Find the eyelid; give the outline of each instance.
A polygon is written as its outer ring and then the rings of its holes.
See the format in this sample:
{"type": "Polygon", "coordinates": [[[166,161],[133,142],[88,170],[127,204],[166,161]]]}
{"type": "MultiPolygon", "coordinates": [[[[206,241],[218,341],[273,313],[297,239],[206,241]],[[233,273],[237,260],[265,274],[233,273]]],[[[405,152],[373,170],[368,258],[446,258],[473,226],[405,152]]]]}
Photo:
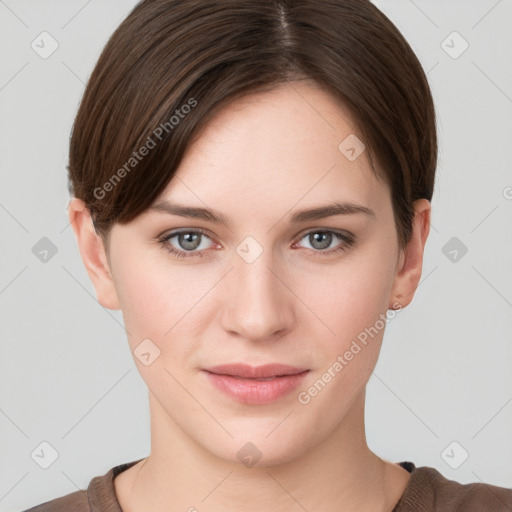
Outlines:
{"type": "Polygon", "coordinates": [[[308,228],[303,231],[296,236],[296,240],[299,240],[312,233],[325,232],[337,234],[347,239],[355,240],[355,236],[351,233],[345,230],[340,229],[336,228],[322,227],[311,227],[313,228],[308,228]]]}
{"type": "Polygon", "coordinates": [[[195,227],[191,227],[189,228],[179,228],[168,230],[166,230],[156,237],[157,239],[172,237],[177,235],[181,233],[191,233],[189,232],[199,233],[203,234],[211,238],[208,230],[203,228],[195,227]]]}
{"type": "MultiPolygon", "coordinates": [[[[202,235],[212,241],[213,244],[220,245],[214,239],[211,235],[208,230],[201,228],[193,227],[195,228],[180,228],[173,230],[166,234],[166,233],[157,237],[157,241],[168,241],[173,238],[183,233],[189,233],[198,234],[202,235]]],[[[196,253],[205,252],[205,250],[201,251],[183,251],[192,254],[196,253]]]]}

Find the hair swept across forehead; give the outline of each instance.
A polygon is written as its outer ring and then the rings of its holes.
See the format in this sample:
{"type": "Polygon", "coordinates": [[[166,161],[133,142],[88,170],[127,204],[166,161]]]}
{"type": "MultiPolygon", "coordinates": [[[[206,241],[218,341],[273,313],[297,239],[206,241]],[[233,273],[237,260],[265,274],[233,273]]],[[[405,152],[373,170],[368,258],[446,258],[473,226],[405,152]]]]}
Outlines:
{"type": "Polygon", "coordinates": [[[411,236],[414,200],[422,198],[432,199],[437,161],[436,119],[433,100],[426,76],[416,55],[392,22],[368,0],[143,0],[137,4],[108,40],[89,79],[76,116],[70,140],[68,173],[70,193],[83,200],[93,216],[97,230],[106,237],[114,223],[127,223],[147,209],[161,193],[173,177],[188,146],[212,117],[229,103],[249,93],[268,91],[285,82],[300,79],[313,79],[335,97],[350,113],[364,143],[376,174],[390,186],[398,238],[402,248],[411,236]]]}

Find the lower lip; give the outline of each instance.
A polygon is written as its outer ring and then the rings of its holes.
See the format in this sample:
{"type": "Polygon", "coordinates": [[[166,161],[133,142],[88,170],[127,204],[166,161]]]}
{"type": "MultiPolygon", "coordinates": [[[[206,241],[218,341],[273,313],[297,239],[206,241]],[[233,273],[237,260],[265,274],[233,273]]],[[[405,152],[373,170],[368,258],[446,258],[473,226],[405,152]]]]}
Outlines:
{"type": "Polygon", "coordinates": [[[246,404],[265,404],[273,402],[290,393],[296,389],[309,371],[308,370],[301,373],[292,375],[275,377],[269,380],[263,381],[241,378],[225,375],[220,375],[205,371],[212,384],[218,389],[222,391],[238,402],[246,404]]]}

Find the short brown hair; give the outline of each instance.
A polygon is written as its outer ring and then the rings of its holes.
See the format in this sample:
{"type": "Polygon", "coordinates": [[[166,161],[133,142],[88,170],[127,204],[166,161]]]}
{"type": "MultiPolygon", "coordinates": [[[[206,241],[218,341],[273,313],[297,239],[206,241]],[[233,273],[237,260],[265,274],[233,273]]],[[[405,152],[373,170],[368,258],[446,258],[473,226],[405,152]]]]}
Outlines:
{"type": "Polygon", "coordinates": [[[108,233],[114,223],[126,224],[149,207],[173,177],[189,144],[215,113],[234,100],[250,93],[271,90],[280,84],[300,79],[313,79],[338,99],[349,112],[366,146],[374,174],[390,185],[399,244],[402,249],[411,238],[414,200],[432,198],[437,160],[436,116],[432,97],[425,73],[412,49],[392,22],[368,0],[143,0],[137,4],[109,39],[90,77],[77,114],[71,135],[68,171],[70,193],[84,201],[92,216],[96,230],[108,243],[108,233]]]}

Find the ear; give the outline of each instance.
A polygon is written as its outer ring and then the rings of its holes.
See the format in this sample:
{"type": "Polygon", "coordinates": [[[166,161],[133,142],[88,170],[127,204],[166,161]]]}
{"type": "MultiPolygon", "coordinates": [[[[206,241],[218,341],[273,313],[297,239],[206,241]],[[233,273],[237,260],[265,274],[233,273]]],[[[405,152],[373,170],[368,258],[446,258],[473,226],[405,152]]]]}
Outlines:
{"type": "Polygon", "coordinates": [[[72,198],[68,206],[68,214],[72,228],[75,234],[82,259],[91,280],[95,288],[98,301],[103,306],[108,309],[115,310],[121,309],[117,293],[111,273],[104,245],[100,235],[96,233],[90,213],[84,202],[77,198],[72,198]]]}
{"type": "Polygon", "coordinates": [[[397,264],[397,272],[395,276],[391,297],[397,303],[399,303],[401,308],[405,307],[412,301],[421,277],[422,271],[423,257],[425,244],[430,230],[431,212],[431,203],[426,199],[420,199],[414,202],[415,216],[413,222],[413,229],[411,238],[405,249],[401,250],[399,256],[397,264]]]}

